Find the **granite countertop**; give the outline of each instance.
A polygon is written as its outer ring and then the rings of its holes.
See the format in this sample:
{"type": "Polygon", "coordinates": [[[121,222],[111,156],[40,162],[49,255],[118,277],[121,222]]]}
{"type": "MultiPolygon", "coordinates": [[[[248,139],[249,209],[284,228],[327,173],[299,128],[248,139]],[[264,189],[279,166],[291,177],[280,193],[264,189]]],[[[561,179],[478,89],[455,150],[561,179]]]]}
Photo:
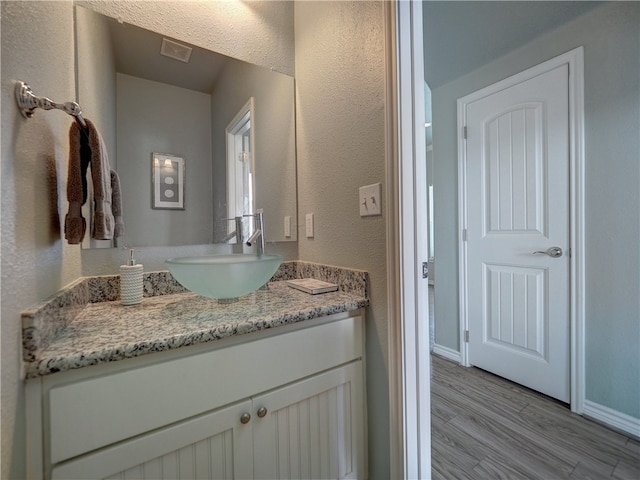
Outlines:
{"type": "MultiPolygon", "coordinates": [[[[303,278],[311,276],[335,282],[336,275],[321,275],[334,267],[322,266],[322,271],[305,272],[298,268],[296,274],[287,273],[273,278],[268,290],[259,290],[243,297],[233,304],[220,304],[214,300],[180,289],[179,293],[165,292],[161,294],[147,293],[140,305],[123,306],[118,299],[113,299],[113,294],[104,296],[102,287],[97,294],[99,301],[88,301],[79,305],[57,296],[30,310],[23,312],[23,343],[24,377],[31,378],[59,372],[217,340],[299,322],[331,314],[356,310],[368,305],[368,274],[357,271],[366,284],[353,287],[353,281],[341,286],[338,291],[315,295],[311,295],[289,287],[284,280],[294,277],[303,278]]],[[[80,283],[68,290],[79,289],[80,283]]]]}

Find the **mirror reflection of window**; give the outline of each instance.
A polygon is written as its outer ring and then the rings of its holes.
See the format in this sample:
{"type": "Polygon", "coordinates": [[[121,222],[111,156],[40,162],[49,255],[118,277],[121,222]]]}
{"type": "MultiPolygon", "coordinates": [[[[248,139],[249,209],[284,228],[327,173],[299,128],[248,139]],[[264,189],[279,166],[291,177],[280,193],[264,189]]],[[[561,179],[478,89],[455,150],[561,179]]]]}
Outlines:
{"type": "Polygon", "coordinates": [[[246,125],[247,129],[241,136],[240,141],[242,146],[241,150],[242,170],[241,174],[242,188],[242,210],[243,214],[250,214],[255,213],[254,203],[253,180],[251,145],[251,121],[250,117],[246,125]]]}
{"type": "MultiPolygon", "coordinates": [[[[235,223],[232,219],[238,216],[249,215],[255,213],[254,184],[254,158],[252,151],[255,132],[252,128],[252,119],[254,115],[254,107],[252,97],[237,114],[227,127],[227,187],[227,203],[228,233],[232,233],[235,228],[235,223]]],[[[253,222],[244,222],[244,236],[252,235],[254,227],[253,222]]]]}

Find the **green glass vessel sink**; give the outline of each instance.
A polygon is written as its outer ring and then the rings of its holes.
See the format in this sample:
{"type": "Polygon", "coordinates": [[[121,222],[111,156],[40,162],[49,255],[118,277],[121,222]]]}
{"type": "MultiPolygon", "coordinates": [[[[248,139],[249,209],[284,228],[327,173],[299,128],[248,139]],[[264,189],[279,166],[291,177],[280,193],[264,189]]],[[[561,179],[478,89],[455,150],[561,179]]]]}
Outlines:
{"type": "Polygon", "coordinates": [[[282,255],[266,254],[259,256],[255,254],[229,254],[225,255],[196,256],[172,258],[165,261],[174,278],[183,286],[193,292],[211,298],[217,299],[223,303],[234,301],[238,298],[254,291],[265,285],[277,270],[283,259],[282,255]]]}

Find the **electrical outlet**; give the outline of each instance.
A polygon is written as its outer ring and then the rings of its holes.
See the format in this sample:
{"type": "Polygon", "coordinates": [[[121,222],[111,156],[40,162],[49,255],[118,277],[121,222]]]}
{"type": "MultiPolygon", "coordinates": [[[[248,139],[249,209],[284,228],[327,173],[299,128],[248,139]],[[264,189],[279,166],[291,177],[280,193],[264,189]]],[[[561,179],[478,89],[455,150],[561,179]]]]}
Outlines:
{"type": "Polygon", "coordinates": [[[314,215],[313,213],[309,213],[307,214],[306,215],[306,220],[305,224],[306,230],[306,237],[309,238],[313,238],[314,236],[314,215]]]}
{"type": "Polygon", "coordinates": [[[284,219],[284,236],[287,237],[291,237],[291,217],[289,216],[285,216],[284,219]]]}
{"type": "Polygon", "coordinates": [[[382,215],[381,196],[381,183],[377,183],[372,185],[364,186],[359,188],[359,203],[360,215],[361,217],[368,216],[382,215]]]}

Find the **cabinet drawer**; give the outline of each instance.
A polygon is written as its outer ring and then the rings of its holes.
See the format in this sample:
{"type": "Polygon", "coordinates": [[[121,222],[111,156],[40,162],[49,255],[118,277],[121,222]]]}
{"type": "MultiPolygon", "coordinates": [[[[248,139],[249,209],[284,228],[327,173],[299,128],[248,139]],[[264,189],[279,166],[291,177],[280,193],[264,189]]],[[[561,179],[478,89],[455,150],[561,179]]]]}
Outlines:
{"type": "Polygon", "coordinates": [[[130,370],[53,387],[48,396],[49,442],[50,463],[54,464],[73,457],[237,401],[362,357],[362,317],[351,317],[340,320],[210,351],[130,370]]]}

